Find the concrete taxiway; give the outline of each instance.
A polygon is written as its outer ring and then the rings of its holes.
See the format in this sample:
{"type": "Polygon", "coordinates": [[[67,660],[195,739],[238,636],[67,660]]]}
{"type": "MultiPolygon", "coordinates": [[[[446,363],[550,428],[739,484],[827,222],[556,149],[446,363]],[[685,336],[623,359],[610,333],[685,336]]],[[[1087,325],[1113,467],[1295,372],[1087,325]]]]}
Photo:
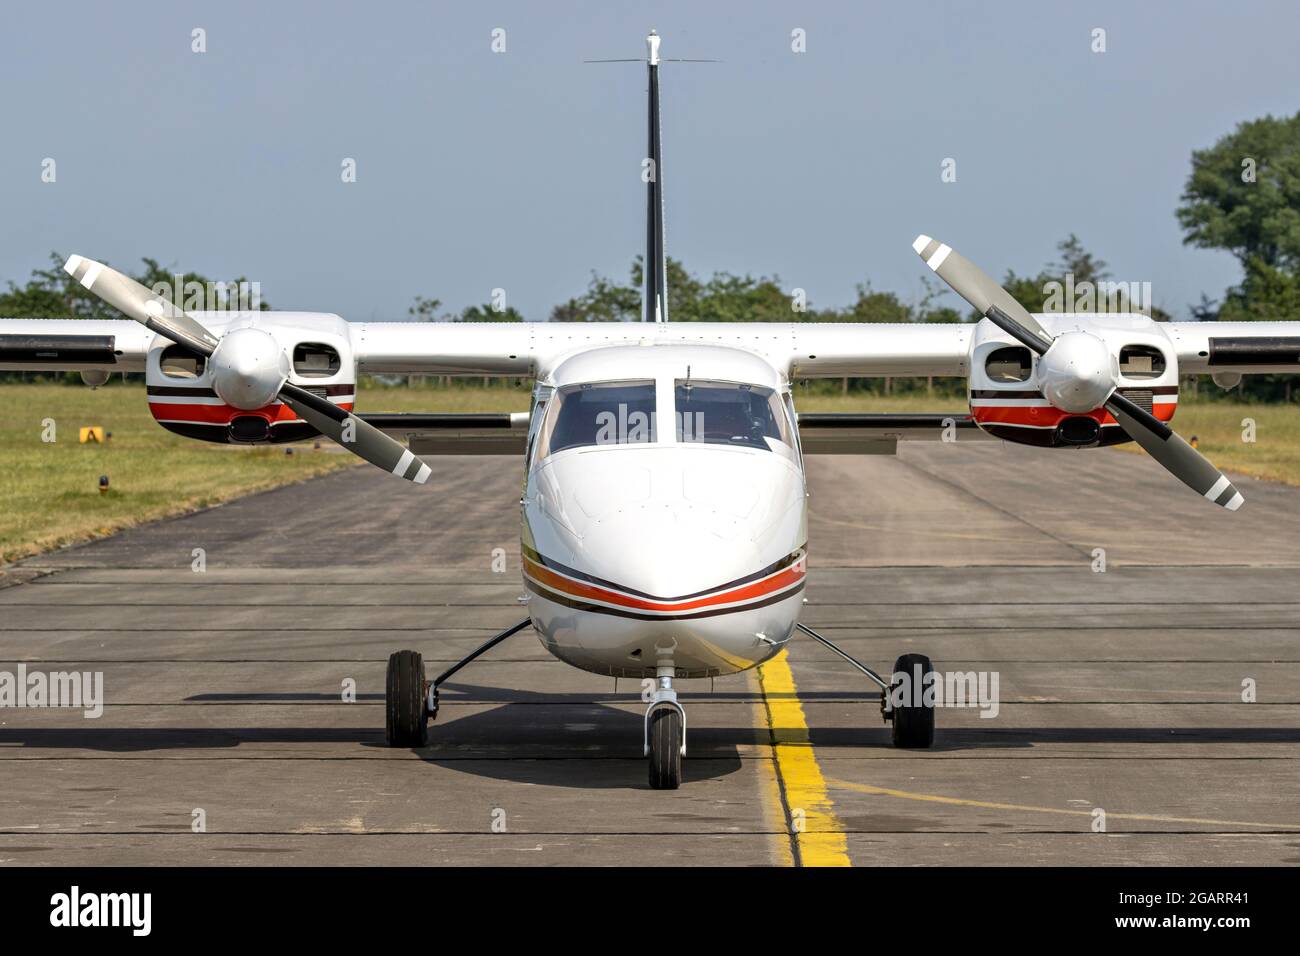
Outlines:
{"type": "Polygon", "coordinates": [[[640,686],[581,673],[549,657],[528,631],[491,652],[448,685],[426,750],[383,747],[384,666],[391,650],[420,649],[431,673],[523,616],[517,535],[519,464],[504,459],[437,459],[430,487],[412,487],[364,466],[28,561],[5,574],[0,592],[0,670],[102,671],[106,704],[97,720],[65,709],[0,708],[0,862],[11,865],[180,864],[1283,864],[1300,862],[1300,490],[1240,478],[1248,504],[1234,515],[1203,502],[1144,457],[1113,450],[1050,453],[998,444],[905,446],[897,457],[811,458],[810,583],[805,621],[881,671],[907,650],[930,654],[940,671],[997,673],[997,716],[970,707],[940,709],[936,747],[926,752],[893,750],[874,690],[827,650],[802,637],[762,673],[682,683],[691,743],[681,791],[650,792],[642,755],[640,686]],[[492,571],[496,548],[506,553],[506,573],[492,571]],[[199,547],[207,569],[192,570],[199,547]]]}

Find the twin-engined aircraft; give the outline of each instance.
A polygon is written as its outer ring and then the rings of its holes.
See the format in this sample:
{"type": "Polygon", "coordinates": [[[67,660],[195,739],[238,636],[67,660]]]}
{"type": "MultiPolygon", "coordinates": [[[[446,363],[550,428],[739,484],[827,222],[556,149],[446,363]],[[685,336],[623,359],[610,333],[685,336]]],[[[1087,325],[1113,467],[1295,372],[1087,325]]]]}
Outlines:
{"type": "Polygon", "coordinates": [[[82,285],[124,314],[124,320],[0,319],[0,370],[77,371],[94,387],[115,372],[144,373],[150,411],[161,426],[189,438],[233,444],[283,443],[325,435],[363,459],[419,486],[428,480],[440,455],[512,454],[524,457],[520,544],[529,615],[430,680],[418,651],[398,651],[388,660],[385,735],[391,746],[424,746],[438,707],[438,687],[479,655],[530,626],[553,655],[588,672],[653,681],[642,740],[652,788],[678,788],[687,744],[686,717],[674,681],[737,673],[769,660],[800,632],[828,646],[881,688],[881,712],[898,747],[929,747],[934,737],[934,704],[889,693],[903,676],[932,671],[924,655],[905,654],[885,679],[800,622],[809,550],[804,455],[891,453],[899,440],[998,439],[1051,449],[1097,447],[1133,440],[1208,504],[1236,510],[1244,500],[1229,480],[1171,429],[1180,375],[1211,374],[1225,386],[1244,374],[1300,371],[1300,322],[1159,323],[1142,314],[1030,314],[990,277],[947,245],[923,235],[912,244],[925,263],[984,317],[976,323],[947,324],[671,323],[665,273],[658,70],[660,39],[647,37],[649,181],[642,323],[478,323],[347,322],[334,313],[187,311],[100,262],[72,255],[65,268],[82,285]],[[535,382],[529,414],[366,414],[354,408],[359,375],[386,373],[531,377],[535,382]],[[798,378],[962,375],[968,379],[970,415],[799,414],[791,389],[798,378]]]}

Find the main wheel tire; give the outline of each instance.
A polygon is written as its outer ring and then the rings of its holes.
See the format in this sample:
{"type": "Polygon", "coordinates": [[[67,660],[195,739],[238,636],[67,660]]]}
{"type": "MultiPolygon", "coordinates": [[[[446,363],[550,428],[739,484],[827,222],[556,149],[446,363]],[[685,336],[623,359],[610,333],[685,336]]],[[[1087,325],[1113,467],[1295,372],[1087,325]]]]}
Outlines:
{"type": "Polygon", "coordinates": [[[390,655],[387,668],[386,687],[386,740],[389,747],[420,747],[427,745],[428,727],[425,706],[426,685],[422,656],[416,651],[402,650],[390,655]]]}
{"type": "Polygon", "coordinates": [[[919,664],[921,677],[934,671],[930,659],[921,654],[906,654],[899,657],[894,666],[894,674],[902,673],[907,675],[910,694],[906,695],[909,699],[902,705],[895,704],[892,708],[892,741],[895,747],[914,749],[928,748],[933,744],[935,727],[935,707],[924,705],[925,684],[916,682],[917,666],[919,664]]]}
{"type": "Polygon", "coordinates": [[[649,719],[649,738],[650,744],[649,767],[649,784],[652,789],[661,790],[678,789],[681,783],[682,765],[683,722],[681,714],[672,706],[660,706],[652,712],[649,719]]]}

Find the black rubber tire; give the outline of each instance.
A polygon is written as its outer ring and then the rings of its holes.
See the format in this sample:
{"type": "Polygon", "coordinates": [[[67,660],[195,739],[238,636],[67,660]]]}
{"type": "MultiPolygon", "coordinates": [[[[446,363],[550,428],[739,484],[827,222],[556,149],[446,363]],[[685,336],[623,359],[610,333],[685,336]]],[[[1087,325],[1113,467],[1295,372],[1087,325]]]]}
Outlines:
{"type": "Polygon", "coordinates": [[[682,773],[682,761],[681,750],[683,739],[683,724],[681,715],[674,707],[660,706],[652,712],[649,719],[649,786],[656,790],[674,790],[680,788],[682,773]]]}
{"type": "Polygon", "coordinates": [[[428,725],[425,707],[426,684],[422,657],[417,651],[403,650],[390,655],[387,668],[386,687],[386,740],[389,747],[422,747],[428,743],[428,725]]]}
{"type": "MultiPolygon", "coordinates": [[[[929,748],[933,744],[935,729],[935,706],[925,706],[923,701],[914,705],[910,699],[902,707],[895,703],[892,709],[892,744],[898,748],[917,749],[929,748]]],[[[899,657],[894,666],[893,674],[904,673],[908,675],[912,687],[919,695],[925,688],[915,686],[915,666],[920,663],[922,676],[933,672],[933,667],[929,658],[919,654],[906,654],[899,657]]]]}

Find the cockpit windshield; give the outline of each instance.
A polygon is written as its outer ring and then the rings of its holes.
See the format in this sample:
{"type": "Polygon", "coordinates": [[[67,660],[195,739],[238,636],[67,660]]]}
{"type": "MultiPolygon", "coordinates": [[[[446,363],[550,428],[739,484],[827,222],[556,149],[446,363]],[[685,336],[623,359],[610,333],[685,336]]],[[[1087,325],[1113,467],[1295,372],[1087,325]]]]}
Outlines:
{"type": "MultiPolygon", "coordinates": [[[[584,447],[659,443],[660,439],[656,401],[656,386],[654,380],[622,380],[558,386],[549,399],[536,435],[532,460],[538,463],[561,451],[584,447]]],[[[674,383],[673,415],[676,442],[685,444],[700,443],[780,452],[797,460],[797,441],[791,415],[776,390],[761,385],[698,379],[677,379],[674,383]]]]}
{"type": "Polygon", "coordinates": [[[655,386],[652,380],[585,383],[563,386],[557,389],[552,399],[539,435],[536,460],[541,460],[564,449],[600,445],[650,443],[656,442],[655,386]]]}
{"type": "Polygon", "coordinates": [[[763,386],[715,381],[678,379],[675,383],[675,414],[678,443],[698,442],[774,450],[781,444],[792,454],[795,446],[791,424],[780,399],[774,390],[763,386]]]}

